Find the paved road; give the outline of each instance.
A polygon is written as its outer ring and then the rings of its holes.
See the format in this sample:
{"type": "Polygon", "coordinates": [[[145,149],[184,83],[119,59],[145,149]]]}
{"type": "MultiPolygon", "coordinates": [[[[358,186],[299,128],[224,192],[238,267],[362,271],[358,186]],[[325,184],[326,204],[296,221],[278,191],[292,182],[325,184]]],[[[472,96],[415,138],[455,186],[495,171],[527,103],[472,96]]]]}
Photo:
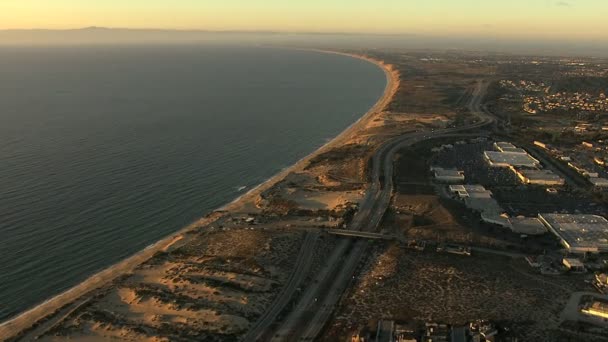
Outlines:
{"type": "MultiPolygon", "coordinates": [[[[352,280],[367,247],[367,241],[340,240],[324,267],[316,276],[313,283],[306,288],[297,305],[280,325],[273,336],[272,341],[313,341],[325,325],[342,293],[352,280]]],[[[495,120],[492,116],[486,113],[481,104],[487,88],[487,82],[480,81],[471,93],[471,99],[468,106],[472,114],[477,117],[476,123],[464,126],[428,132],[419,132],[409,133],[390,140],[377,150],[372,159],[371,183],[348,229],[375,232],[389,205],[393,190],[393,166],[394,158],[398,150],[425,140],[459,135],[463,131],[478,129],[495,124],[495,120]]]]}
{"type": "Polygon", "coordinates": [[[282,291],[266,311],[254,324],[244,338],[244,341],[255,341],[261,339],[264,333],[276,319],[281,312],[293,297],[295,292],[302,282],[308,273],[313,259],[314,246],[318,237],[318,232],[306,232],[306,234],[299,253],[292,273],[282,291]]]}

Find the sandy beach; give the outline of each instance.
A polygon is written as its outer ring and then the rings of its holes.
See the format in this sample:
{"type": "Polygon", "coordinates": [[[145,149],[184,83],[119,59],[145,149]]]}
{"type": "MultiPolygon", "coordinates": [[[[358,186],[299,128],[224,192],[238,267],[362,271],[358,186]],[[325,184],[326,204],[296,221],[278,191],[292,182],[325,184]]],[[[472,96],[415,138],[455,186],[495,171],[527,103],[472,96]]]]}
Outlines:
{"type": "MultiPolygon", "coordinates": [[[[283,181],[291,174],[301,173],[310,165],[311,161],[327,152],[350,143],[358,138],[358,133],[371,125],[375,121],[392,99],[399,85],[399,74],[391,66],[379,61],[362,56],[330,51],[324,51],[314,50],[318,52],[336,54],[361,59],[376,65],[384,71],[387,79],[387,84],[383,95],[367,113],[332,140],[290,167],[282,171],[240,197],[216,211],[150,246],[136,254],[90,277],[86,280],[67,291],[60,294],[0,325],[0,337],[7,339],[19,335],[26,331],[44,332],[87,303],[97,290],[111,287],[112,282],[131,274],[158,253],[166,253],[192,242],[195,236],[192,232],[211,226],[228,213],[243,212],[260,198],[267,191],[283,181]]],[[[245,278],[238,285],[246,287],[258,282],[257,278],[245,278]]],[[[221,317],[216,319],[230,321],[237,326],[247,326],[243,321],[239,323],[237,318],[221,317]]],[[[226,273],[219,276],[234,279],[244,278],[242,275],[233,275],[226,273]]],[[[259,280],[259,284],[262,288],[272,285],[272,281],[264,280],[259,280]]],[[[121,293],[135,302],[133,293],[121,289],[121,293]]],[[[196,316],[187,319],[209,319],[196,316]]],[[[284,246],[285,250],[291,250],[289,243],[284,246]]],[[[171,313],[173,309],[166,308],[165,314],[171,313]]],[[[205,277],[209,278],[213,276],[205,273],[205,277]]]]}

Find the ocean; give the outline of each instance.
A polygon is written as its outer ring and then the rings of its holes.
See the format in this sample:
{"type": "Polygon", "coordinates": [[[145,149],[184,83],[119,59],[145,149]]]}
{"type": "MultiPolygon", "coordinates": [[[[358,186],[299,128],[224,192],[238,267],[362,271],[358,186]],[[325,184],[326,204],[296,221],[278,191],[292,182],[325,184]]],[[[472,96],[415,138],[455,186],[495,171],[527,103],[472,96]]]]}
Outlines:
{"type": "Polygon", "coordinates": [[[382,95],[386,82],[384,72],[373,64],[353,58],[316,52],[269,48],[209,45],[176,45],[122,46],[101,45],[95,46],[0,47],[0,261],[0,322],[75,285],[94,273],[127,257],[234,199],[321,146],[363,115],[382,95]]]}

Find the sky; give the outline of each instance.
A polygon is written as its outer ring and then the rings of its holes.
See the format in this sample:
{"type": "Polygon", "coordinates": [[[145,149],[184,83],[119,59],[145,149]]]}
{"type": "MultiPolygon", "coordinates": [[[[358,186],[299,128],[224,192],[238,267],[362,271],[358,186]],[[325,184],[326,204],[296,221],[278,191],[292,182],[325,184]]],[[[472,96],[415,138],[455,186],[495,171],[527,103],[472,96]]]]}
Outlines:
{"type": "Polygon", "coordinates": [[[268,31],[299,32],[328,32],[410,34],[419,34],[439,36],[474,36],[522,39],[526,38],[558,40],[605,40],[608,29],[608,1],[604,0],[0,0],[0,29],[67,29],[94,26],[122,28],[146,28],[179,29],[268,31]]]}

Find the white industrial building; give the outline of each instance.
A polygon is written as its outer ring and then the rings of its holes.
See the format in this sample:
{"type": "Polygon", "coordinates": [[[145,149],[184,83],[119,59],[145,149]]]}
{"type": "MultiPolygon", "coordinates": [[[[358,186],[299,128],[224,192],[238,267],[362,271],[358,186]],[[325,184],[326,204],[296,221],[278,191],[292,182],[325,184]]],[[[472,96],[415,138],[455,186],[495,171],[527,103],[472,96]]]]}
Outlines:
{"type": "Polygon", "coordinates": [[[522,182],[525,184],[540,185],[554,186],[559,185],[563,185],[565,182],[563,178],[554,173],[550,170],[542,169],[525,169],[511,168],[522,182]]]}
{"type": "Polygon", "coordinates": [[[539,220],[554,234],[559,238],[563,246],[567,248],[569,252],[578,254],[608,252],[608,221],[603,216],[582,214],[539,214],[539,220]]]}
{"type": "Polygon", "coordinates": [[[481,185],[450,185],[449,188],[450,192],[457,193],[460,198],[491,198],[492,192],[481,185]]]}
{"type": "Polygon", "coordinates": [[[509,228],[511,227],[508,217],[504,212],[503,208],[499,204],[492,196],[492,192],[486,189],[481,185],[451,185],[449,188],[452,193],[456,193],[465,203],[466,207],[480,213],[481,219],[485,222],[498,225],[509,228]]]}
{"type": "Polygon", "coordinates": [[[485,160],[489,163],[490,166],[497,167],[521,167],[536,168],[540,166],[540,162],[526,153],[514,152],[505,152],[489,151],[485,151],[484,156],[485,160]]]}
{"type": "Polygon", "coordinates": [[[438,167],[432,167],[431,170],[433,171],[435,179],[440,182],[453,183],[463,182],[465,179],[464,171],[453,169],[446,169],[438,167]]]}

